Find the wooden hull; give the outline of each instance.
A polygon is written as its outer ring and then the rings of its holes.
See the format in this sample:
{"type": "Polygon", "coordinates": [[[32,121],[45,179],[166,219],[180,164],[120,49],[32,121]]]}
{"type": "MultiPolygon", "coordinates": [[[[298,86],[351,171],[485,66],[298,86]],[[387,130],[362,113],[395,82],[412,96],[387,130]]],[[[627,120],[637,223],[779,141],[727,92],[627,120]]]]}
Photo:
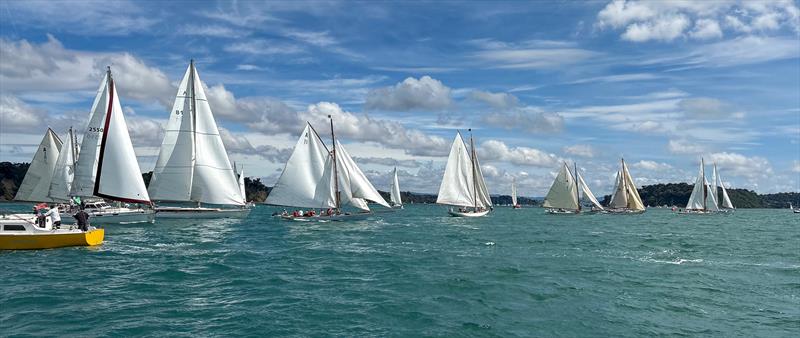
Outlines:
{"type": "Polygon", "coordinates": [[[215,208],[206,208],[202,207],[198,208],[182,207],[157,207],[155,210],[155,218],[166,218],[183,219],[187,218],[200,219],[236,218],[246,218],[249,214],[251,210],[250,208],[235,209],[215,208]]]}
{"type": "Polygon", "coordinates": [[[103,242],[104,236],[104,229],[94,229],[86,232],[66,230],[56,230],[49,233],[38,233],[0,234],[0,250],[20,250],[43,249],[77,246],[92,246],[99,245],[103,242]]]}

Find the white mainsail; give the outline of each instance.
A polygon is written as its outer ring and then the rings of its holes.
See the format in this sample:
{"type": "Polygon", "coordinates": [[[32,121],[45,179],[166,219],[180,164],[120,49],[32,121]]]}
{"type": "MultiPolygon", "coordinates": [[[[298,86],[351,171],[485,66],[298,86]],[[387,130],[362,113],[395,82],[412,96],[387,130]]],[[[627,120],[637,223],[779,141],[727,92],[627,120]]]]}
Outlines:
{"type": "Polygon", "coordinates": [[[237,179],[228,157],[197,71],[192,60],[178,90],[178,91],[154,173],[150,188],[155,200],[176,201],[189,201],[223,205],[244,205],[237,179]]]}
{"type": "Polygon", "coordinates": [[[516,187],[515,178],[512,178],[511,193],[512,206],[516,206],[517,204],[517,191],[516,187]]]}
{"type": "MultiPolygon", "coordinates": [[[[379,204],[388,208],[391,207],[378,192],[370,182],[366,176],[359,168],[339,141],[336,139],[336,162],[338,167],[339,185],[343,197],[349,200],[356,199],[371,201],[379,204]]],[[[355,202],[351,201],[352,205],[363,210],[370,210],[365,207],[366,203],[355,202]]]]}
{"type": "Polygon", "coordinates": [[[597,199],[591,191],[588,186],[585,182],[581,174],[578,172],[577,174],[579,186],[584,195],[595,207],[600,209],[602,210],[604,209],[597,199]]]}
{"type": "Polygon", "coordinates": [[[105,106],[107,110],[104,119],[104,124],[98,156],[96,160],[97,164],[96,181],[93,195],[120,201],[136,203],[150,203],[149,197],[129,134],[113,78],[109,70],[106,77],[107,101],[98,105],[105,106]]]}
{"type": "Polygon", "coordinates": [[[62,142],[52,129],[48,128],[32,160],[16,194],[14,200],[19,201],[42,202],[53,202],[55,200],[49,196],[49,189],[53,175],[62,146],[62,142]]]}
{"type": "Polygon", "coordinates": [[[57,160],[55,168],[53,172],[48,194],[52,199],[62,201],[68,201],[70,198],[70,192],[74,176],[74,168],[77,157],[77,147],[72,127],[70,128],[65,142],[62,147],[57,160]]]}
{"type": "Polygon", "coordinates": [[[94,196],[94,191],[99,154],[104,127],[104,122],[108,106],[107,87],[109,75],[107,71],[100,84],[90,112],[89,121],[82,138],[79,153],[80,155],[75,166],[74,176],[70,194],[71,196],[90,197],[94,196]]]}
{"type": "Polygon", "coordinates": [[[610,200],[609,207],[614,209],[621,208],[625,208],[627,205],[627,196],[624,180],[621,171],[617,171],[615,178],[615,184],[613,192],[610,200]]]}
{"type": "Polygon", "coordinates": [[[579,204],[575,182],[574,178],[565,162],[555,179],[543,203],[543,207],[548,208],[575,210],[579,210],[579,204]]]}
{"type": "Polygon", "coordinates": [[[446,166],[442,182],[440,186],[436,203],[441,204],[469,207],[475,206],[475,193],[472,164],[469,153],[460,133],[457,133],[452,145],[446,166]]]}
{"type": "Polygon", "coordinates": [[[332,173],[333,162],[328,150],[310,124],[307,124],[296,144],[292,153],[288,160],[282,173],[266,200],[266,204],[310,208],[335,208],[336,204],[333,190],[332,173]]]}
{"type": "Polygon", "coordinates": [[[622,163],[622,171],[625,184],[626,193],[627,197],[627,208],[633,210],[645,210],[645,207],[642,201],[635,184],[631,176],[627,166],[623,158],[622,163]]]}
{"type": "Polygon", "coordinates": [[[401,206],[402,202],[400,190],[399,185],[399,181],[397,172],[397,168],[395,167],[393,172],[393,176],[390,191],[390,201],[392,205],[397,206],[401,206]]]}
{"type": "Polygon", "coordinates": [[[692,192],[686,207],[687,210],[701,210],[705,211],[709,210],[714,211],[718,210],[717,202],[715,196],[711,191],[711,186],[705,177],[704,161],[701,159],[700,169],[692,192]]]}
{"type": "Polygon", "coordinates": [[[474,182],[476,194],[475,203],[476,207],[484,208],[488,208],[492,206],[491,198],[486,185],[485,180],[482,174],[482,170],[473,144],[472,149],[472,153],[474,173],[474,182]]]}

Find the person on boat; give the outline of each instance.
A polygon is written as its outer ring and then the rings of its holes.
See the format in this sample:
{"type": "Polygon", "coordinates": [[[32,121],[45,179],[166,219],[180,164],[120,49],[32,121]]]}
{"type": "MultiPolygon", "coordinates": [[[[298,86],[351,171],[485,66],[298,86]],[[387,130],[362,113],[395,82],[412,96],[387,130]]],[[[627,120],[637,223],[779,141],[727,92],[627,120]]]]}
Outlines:
{"type": "Polygon", "coordinates": [[[61,218],[59,210],[57,206],[53,205],[51,205],[50,209],[43,215],[45,216],[49,216],[52,222],[52,225],[54,229],[56,229],[60,228],[61,224],[61,218]]]}
{"type": "Polygon", "coordinates": [[[89,218],[90,218],[89,214],[85,212],[83,207],[81,207],[79,211],[73,216],[76,220],[76,222],[78,226],[82,231],[86,231],[88,230],[89,222],[89,218]]]}

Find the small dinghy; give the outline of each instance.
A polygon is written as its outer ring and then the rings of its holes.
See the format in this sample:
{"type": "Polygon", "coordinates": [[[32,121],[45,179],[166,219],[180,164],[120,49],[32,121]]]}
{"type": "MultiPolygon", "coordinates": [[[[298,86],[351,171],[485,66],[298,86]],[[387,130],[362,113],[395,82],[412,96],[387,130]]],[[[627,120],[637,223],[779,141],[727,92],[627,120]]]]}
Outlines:
{"type": "Polygon", "coordinates": [[[93,246],[101,244],[104,238],[104,229],[95,228],[90,226],[88,231],[83,231],[75,226],[63,226],[55,230],[49,217],[40,218],[32,214],[2,214],[0,218],[0,250],[44,249],[75,246],[93,246]]]}

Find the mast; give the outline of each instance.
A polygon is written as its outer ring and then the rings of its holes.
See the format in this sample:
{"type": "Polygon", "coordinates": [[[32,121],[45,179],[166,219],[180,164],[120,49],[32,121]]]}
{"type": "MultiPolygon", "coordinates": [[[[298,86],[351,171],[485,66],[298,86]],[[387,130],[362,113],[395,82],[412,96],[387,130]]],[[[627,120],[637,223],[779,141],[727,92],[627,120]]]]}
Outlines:
{"type": "Polygon", "coordinates": [[[705,159],[701,158],[701,172],[703,188],[703,210],[706,211],[707,209],[707,194],[708,194],[705,176],[704,169],[704,160],[705,159]]]}
{"type": "Polygon", "coordinates": [[[577,210],[580,211],[581,209],[580,199],[579,192],[579,183],[578,178],[577,165],[575,161],[574,164],[574,174],[575,188],[575,192],[576,200],[578,201],[577,210]]]}
{"type": "Polygon", "coordinates": [[[71,149],[67,150],[72,153],[72,166],[73,170],[74,170],[77,160],[77,140],[74,134],[72,126],[70,126],[69,131],[70,143],[72,144],[71,149]]]}
{"type": "MultiPolygon", "coordinates": [[[[190,88],[191,92],[190,97],[190,112],[192,120],[192,149],[191,164],[193,168],[196,162],[196,158],[197,150],[196,152],[197,142],[196,131],[197,127],[196,110],[195,80],[195,71],[194,60],[190,58],[190,88]]],[[[198,199],[197,206],[199,207],[202,205],[198,199]]]]}
{"type": "Polygon", "coordinates": [[[471,132],[471,128],[467,129],[470,133],[471,158],[472,169],[473,183],[473,203],[476,210],[477,208],[477,181],[475,169],[475,155],[476,157],[473,137],[471,132]]]}
{"type": "Polygon", "coordinates": [[[332,148],[332,161],[333,165],[334,181],[335,201],[337,212],[340,208],[340,194],[338,184],[338,172],[336,160],[336,143],[332,117],[331,115],[327,115],[330,120],[331,134],[333,147],[332,148]]]}

